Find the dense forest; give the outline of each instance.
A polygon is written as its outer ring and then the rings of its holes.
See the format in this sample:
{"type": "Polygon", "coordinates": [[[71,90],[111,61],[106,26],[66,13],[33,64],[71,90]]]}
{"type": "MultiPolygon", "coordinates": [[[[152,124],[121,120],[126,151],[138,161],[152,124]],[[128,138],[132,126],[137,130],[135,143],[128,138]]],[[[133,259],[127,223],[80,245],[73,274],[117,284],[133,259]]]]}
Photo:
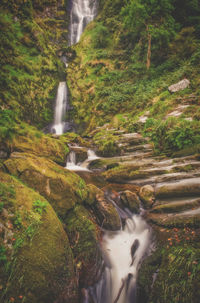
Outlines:
{"type": "Polygon", "coordinates": [[[200,298],[200,96],[200,4],[198,0],[25,0],[1,0],[0,5],[0,178],[0,303],[53,303],[199,303],[200,298]]]}

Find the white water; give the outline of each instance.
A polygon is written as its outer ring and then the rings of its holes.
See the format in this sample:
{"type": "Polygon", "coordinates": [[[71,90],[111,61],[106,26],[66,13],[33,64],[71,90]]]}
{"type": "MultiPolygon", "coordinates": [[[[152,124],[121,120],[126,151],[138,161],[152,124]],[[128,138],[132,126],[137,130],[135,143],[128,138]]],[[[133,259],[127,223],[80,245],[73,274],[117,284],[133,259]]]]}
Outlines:
{"type": "Polygon", "coordinates": [[[91,161],[99,158],[100,157],[96,156],[95,152],[91,150],[88,150],[87,153],[88,157],[85,161],[81,163],[77,163],[76,158],[76,153],[73,151],[71,151],[67,158],[66,168],[70,170],[77,171],[86,171],[90,172],[91,171],[87,168],[89,164],[91,161]]]}
{"type": "Polygon", "coordinates": [[[79,42],[82,33],[87,24],[93,20],[97,14],[98,2],[97,0],[71,0],[70,15],[69,39],[69,45],[73,45],[79,42]]]}
{"type": "MultiPolygon", "coordinates": [[[[82,33],[86,25],[94,19],[97,13],[97,6],[98,0],[71,0],[70,9],[70,15],[69,34],[68,43],[70,46],[77,43],[80,39],[82,33]]],[[[68,94],[68,90],[67,86],[65,82],[60,82],[58,87],[56,101],[54,117],[54,123],[52,128],[52,132],[54,132],[58,135],[62,135],[64,131],[64,116],[69,106],[68,94]]],[[[66,67],[68,66],[66,57],[62,57],[62,61],[63,61],[66,67]]]]}
{"type": "Polygon", "coordinates": [[[126,224],[123,230],[116,232],[105,232],[102,242],[102,249],[106,267],[103,277],[96,287],[89,290],[93,298],[95,303],[136,303],[136,279],[139,265],[145,254],[147,254],[151,249],[151,232],[147,225],[140,215],[133,215],[133,217],[126,220],[126,224]],[[136,239],[139,241],[139,246],[135,249],[135,253],[133,253],[133,258],[131,255],[132,246],[136,239]]]}
{"type": "Polygon", "coordinates": [[[54,115],[54,123],[52,129],[57,135],[59,135],[63,134],[63,130],[64,126],[63,122],[67,107],[68,103],[68,97],[67,86],[65,82],[60,82],[58,87],[56,99],[56,103],[54,115]]]}

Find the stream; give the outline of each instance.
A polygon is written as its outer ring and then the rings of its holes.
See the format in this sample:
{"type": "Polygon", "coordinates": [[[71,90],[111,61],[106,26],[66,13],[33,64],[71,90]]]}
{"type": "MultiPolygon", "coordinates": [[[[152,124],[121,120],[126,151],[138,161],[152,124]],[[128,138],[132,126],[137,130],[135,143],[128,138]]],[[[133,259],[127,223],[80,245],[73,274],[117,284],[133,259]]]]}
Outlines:
{"type": "MultiPolygon", "coordinates": [[[[120,209],[111,198],[108,193],[104,192],[106,197],[116,208],[121,219],[121,230],[116,231],[102,230],[103,236],[100,245],[104,262],[104,271],[100,280],[96,285],[87,289],[83,303],[88,303],[92,302],[97,303],[136,303],[136,283],[138,270],[144,257],[150,254],[153,248],[152,243],[151,230],[143,218],[144,211],[141,207],[139,215],[133,214],[127,209],[120,209]]],[[[88,167],[90,162],[98,158],[93,150],[88,150],[88,159],[81,163],[76,163],[76,155],[74,151],[71,151],[67,159],[66,168],[75,171],[84,171],[90,174],[92,174],[88,167]]]]}

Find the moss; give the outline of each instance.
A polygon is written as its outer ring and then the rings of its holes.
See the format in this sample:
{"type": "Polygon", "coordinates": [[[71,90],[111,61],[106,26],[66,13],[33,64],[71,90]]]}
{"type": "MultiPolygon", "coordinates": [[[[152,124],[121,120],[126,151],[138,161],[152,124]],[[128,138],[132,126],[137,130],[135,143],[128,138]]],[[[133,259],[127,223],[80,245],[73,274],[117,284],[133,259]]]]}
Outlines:
{"type": "Polygon", "coordinates": [[[7,261],[7,266],[1,265],[1,272],[0,277],[2,288],[1,302],[10,302],[10,298],[14,298],[17,303],[21,296],[24,302],[42,303],[47,302],[53,302],[64,293],[66,298],[73,302],[77,302],[77,287],[74,270],[73,257],[67,236],[58,218],[49,203],[40,195],[24,185],[15,178],[0,172],[0,181],[6,186],[11,186],[15,191],[16,195],[11,197],[8,195],[7,199],[10,205],[5,205],[4,217],[0,214],[1,223],[6,232],[9,228],[9,233],[1,233],[0,242],[4,241],[6,251],[4,250],[7,261]],[[33,209],[35,200],[43,201],[46,206],[45,211],[39,214],[33,209]],[[20,226],[10,222],[10,218],[17,215],[21,218],[20,226]],[[8,215],[5,215],[8,211],[8,215]]]}
{"type": "Polygon", "coordinates": [[[48,200],[59,215],[59,216],[64,217],[69,209],[73,208],[77,204],[75,203],[80,203],[86,199],[87,195],[87,189],[85,184],[80,177],[76,174],[68,170],[57,165],[53,162],[44,158],[40,158],[33,155],[22,154],[18,154],[17,157],[7,160],[4,164],[6,168],[9,172],[22,180],[26,184],[36,190],[48,200]]]}
{"type": "Polygon", "coordinates": [[[85,208],[81,205],[77,205],[68,215],[65,220],[67,232],[76,262],[77,269],[79,273],[79,279],[81,287],[88,287],[89,285],[93,285],[98,278],[98,272],[101,262],[101,255],[98,246],[98,241],[100,237],[100,231],[96,224],[93,221],[91,216],[85,208]]]}
{"type": "Polygon", "coordinates": [[[13,139],[11,147],[12,151],[21,152],[25,152],[37,155],[38,156],[45,157],[62,165],[64,165],[66,161],[66,156],[69,150],[66,144],[61,140],[57,138],[52,138],[51,136],[45,135],[39,131],[35,128],[30,126],[25,123],[22,123],[16,127],[17,134],[13,139]]]}

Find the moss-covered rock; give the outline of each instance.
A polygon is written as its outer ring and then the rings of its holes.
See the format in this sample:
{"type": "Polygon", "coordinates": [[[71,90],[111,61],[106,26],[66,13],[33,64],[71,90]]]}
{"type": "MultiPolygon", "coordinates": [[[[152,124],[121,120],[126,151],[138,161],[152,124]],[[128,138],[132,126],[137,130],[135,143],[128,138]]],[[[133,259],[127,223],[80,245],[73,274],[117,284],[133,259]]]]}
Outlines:
{"type": "Polygon", "coordinates": [[[139,196],[138,198],[137,194],[127,190],[123,192],[120,195],[120,200],[124,207],[126,207],[132,211],[132,212],[137,214],[138,212],[139,214],[140,203],[139,196]]]}
{"type": "Polygon", "coordinates": [[[12,152],[24,152],[47,158],[58,163],[58,164],[65,165],[66,161],[66,156],[69,151],[68,146],[63,141],[58,138],[54,138],[48,135],[45,135],[41,132],[32,127],[31,127],[26,124],[21,124],[18,128],[17,135],[13,139],[11,147],[12,152]]]}
{"type": "Polygon", "coordinates": [[[139,192],[139,196],[142,201],[144,204],[145,208],[151,208],[153,204],[155,201],[155,193],[154,188],[150,185],[146,185],[142,187],[139,192]]]}
{"type": "Polygon", "coordinates": [[[51,204],[60,217],[64,217],[67,211],[75,206],[76,203],[80,203],[86,199],[87,195],[87,189],[85,184],[83,180],[76,174],[58,165],[51,161],[44,158],[40,158],[33,155],[29,155],[21,153],[16,155],[12,158],[8,159],[4,164],[6,170],[13,175],[20,178],[23,182],[37,191],[47,199],[51,204]]]}
{"type": "Polygon", "coordinates": [[[89,213],[83,206],[77,205],[74,209],[69,212],[65,220],[66,228],[70,243],[76,263],[76,266],[79,278],[80,286],[83,287],[87,287],[94,284],[100,276],[99,268],[101,267],[101,255],[100,251],[98,247],[98,242],[100,239],[100,230],[98,226],[94,222],[91,215],[89,213]]]}
{"type": "Polygon", "coordinates": [[[105,197],[104,192],[93,185],[88,185],[89,190],[89,194],[88,198],[85,202],[90,205],[89,209],[91,213],[95,218],[96,222],[102,227],[108,230],[119,230],[121,227],[121,223],[119,215],[116,209],[112,203],[105,197]]]}
{"type": "Polygon", "coordinates": [[[0,200],[3,205],[0,211],[0,223],[1,228],[0,239],[0,253],[1,257],[0,268],[1,266],[0,274],[1,296],[0,302],[4,303],[21,301],[29,303],[52,303],[59,299],[61,303],[63,298],[68,301],[78,303],[78,290],[74,267],[73,255],[69,243],[67,235],[64,230],[62,225],[53,209],[47,201],[37,193],[24,185],[15,178],[0,172],[0,200]]]}

